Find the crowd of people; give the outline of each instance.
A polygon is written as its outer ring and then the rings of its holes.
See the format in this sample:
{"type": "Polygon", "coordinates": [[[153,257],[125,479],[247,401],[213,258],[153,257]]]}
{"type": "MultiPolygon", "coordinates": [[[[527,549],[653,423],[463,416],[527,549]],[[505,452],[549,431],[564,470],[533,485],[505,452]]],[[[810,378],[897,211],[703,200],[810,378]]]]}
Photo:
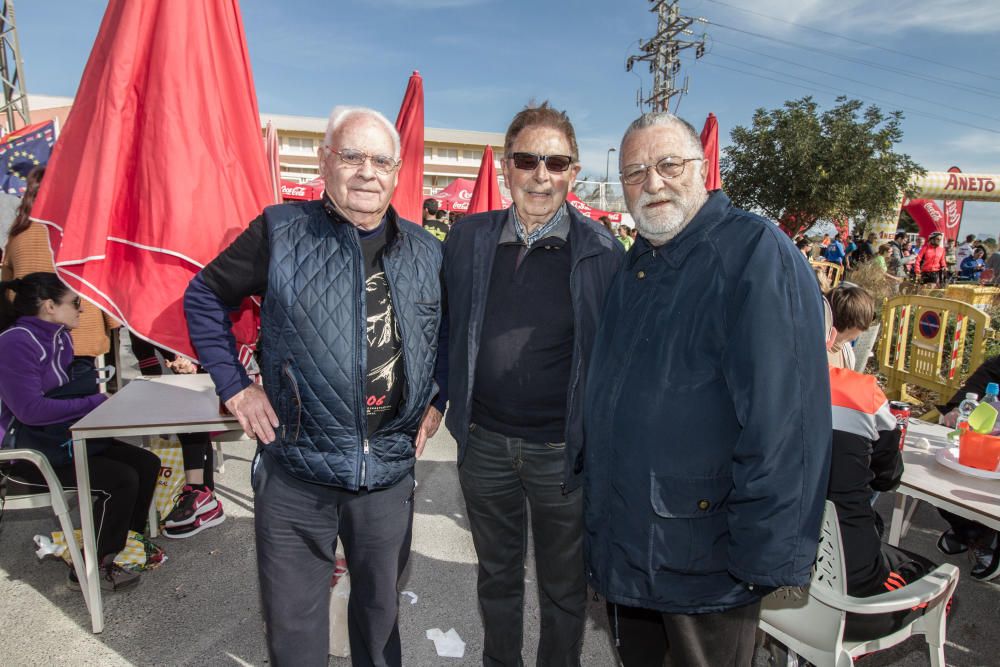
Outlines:
{"type": "MultiPolygon", "coordinates": [[[[636,231],[587,218],[565,202],[580,168],[576,133],[567,114],[541,102],[519,111],[507,129],[501,166],[513,206],[445,223],[435,199],[424,201],[422,226],[401,218],[390,204],[400,164],[400,138],[393,124],[372,108],[335,107],[320,149],[323,199],[268,207],[188,285],[183,301],[191,340],[223,403],[258,445],[251,467],[258,576],[271,663],[324,665],[328,662],[329,585],[337,567],[336,543],[341,540],[352,579],[347,629],[353,665],[401,665],[403,652],[398,624],[398,581],[409,557],[414,514],[415,462],[443,422],[457,444],[458,473],[478,562],[477,586],[485,665],[522,665],[525,557],[533,544],[540,604],[539,665],[580,665],[589,588],[604,598],[614,645],[623,664],[750,665],[763,597],[776,589],[809,584],[826,499],[835,502],[844,538],[848,593],[865,597],[912,582],[934,567],[929,559],[883,544],[872,495],[893,489],[902,475],[898,429],[874,377],[855,372],[850,344],[876,317],[876,301],[860,287],[845,284],[821,292],[807,258],[823,245],[828,262],[880,261],[889,275],[901,269],[895,250],[827,238],[791,240],[770,221],[736,207],[722,190],[705,190],[709,161],[693,126],[671,113],[644,113],[625,130],[620,146],[620,179],[636,231]],[[260,385],[252,381],[233,347],[228,313],[248,296],[261,296],[260,385]]],[[[0,299],[0,423],[7,437],[36,437],[66,485],[73,486],[73,466],[64,459],[67,425],[100,404],[92,357],[108,351],[70,339],[89,311],[46,265],[0,283],[15,297],[0,299]],[[56,425],[52,446],[38,434],[56,425]]],[[[109,591],[135,585],[138,576],[112,564],[129,529],[142,532],[159,462],[153,453],[113,441],[90,441],[101,569],[109,591]]],[[[225,520],[214,486],[208,438],[182,435],[186,484],[166,522],[167,537],[188,537],[225,520]]],[[[995,534],[954,525],[941,549],[992,549],[986,580],[1000,568],[995,534]]],[[[915,611],[849,618],[847,634],[859,639],[899,627],[915,611]]],[[[143,372],[160,372],[154,347],[133,339],[143,372]]],[[[933,234],[924,250],[894,243],[900,258],[935,256],[933,234]]],[[[162,355],[174,373],[198,371],[190,360],[162,355]]],[[[5,473],[25,485],[39,482],[23,465],[5,473]]],[[[13,272],[24,261],[7,246],[13,272]]]]}
{"type": "Polygon", "coordinates": [[[869,261],[875,261],[886,275],[887,280],[897,285],[907,280],[920,284],[975,283],[984,282],[1000,286],[1000,252],[995,239],[980,240],[975,234],[967,235],[961,245],[949,239],[946,243],[943,232],[932,232],[926,237],[899,231],[888,243],[880,243],[876,234],[869,234],[859,244],[851,234],[832,236],[825,234],[817,243],[803,235],[796,238],[796,245],[809,259],[821,259],[849,270],[869,261]]]}

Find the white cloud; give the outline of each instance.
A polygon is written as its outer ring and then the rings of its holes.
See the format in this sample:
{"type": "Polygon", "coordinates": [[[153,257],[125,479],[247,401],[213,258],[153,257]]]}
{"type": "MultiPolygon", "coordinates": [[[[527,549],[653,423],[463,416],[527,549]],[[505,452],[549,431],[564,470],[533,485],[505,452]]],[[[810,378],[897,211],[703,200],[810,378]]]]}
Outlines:
{"type": "Polygon", "coordinates": [[[947,141],[946,145],[963,154],[988,155],[993,159],[986,159],[995,168],[1000,169],[1000,165],[997,161],[997,157],[1000,153],[1000,133],[976,131],[964,134],[947,141]]]}
{"type": "MultiPolygon", "coordinates": [[[[757,0],[746,9],[757,13],[834,32],[862,38],[877,35],[894,35],[905,29],[923,29],[953,33],[990,33],[1000,31],[1000,4],[994,0],[887,0],[875,2],[868,0],[757,0]]],[[[707,2],[702,6],[716,17],[728,13],[739,18],[738,26],[757,31],[764,29],[770,34],[787,34],[799,29],[758,15],[729,8],[721,3],[707,2]]],[[[726,0],[725,5],[744,6],[737,0],[726,0]]],[[[692,9],[687,12],[697,14],[699,9],[692,9]]]]}

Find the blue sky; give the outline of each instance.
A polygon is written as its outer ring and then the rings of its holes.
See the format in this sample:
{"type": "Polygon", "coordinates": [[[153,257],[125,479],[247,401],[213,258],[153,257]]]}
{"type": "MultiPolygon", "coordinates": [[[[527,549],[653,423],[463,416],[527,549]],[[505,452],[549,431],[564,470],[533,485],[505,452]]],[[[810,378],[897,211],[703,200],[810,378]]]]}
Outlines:
{"type": "MultiPolygon", "coordinates": [[[[530,99],[548,99],[571,115],[580,141],[584,173],[603,177],[608,148],[617,146],[623,129],[640,112],[635,102],[639,85],[648,91],[652,79],[642,64],[628,74],[623,63],[656,28],[647,0],[354,0],[350,2],[312,0],[242,0],[241,5],[261,112],[324,116],[334,104],[347,103],[374,106],[394,120],[411,70],[419,69],[425,82],[425,119],[428,126],[503,132],[510,117],[530,99]]],[[[811,95],[826,109],[840,93],[877,103],[883,110],[902,109],[905,113],[903,150],[932,172],[957,165],[967,172],[1000,174],[1000,3],[995,0],[725,0],[692,0],[680,3],[684,15],[707,18],[710,23],[696,25],[696,34],[708,33],[708,54],[697,63],[685,55],[682,75],[689,78],[689,94],[682,98],[678,112],[699,128],[710,110],[718,116],[723,147],[733,126],[749,124],[755,108],[780,106],[785,100],[811,95]]],[[[17,3],[17,21],[29,93],[73,96],[107,3],[97,0],[23,0],[17,3]]],[[[967,203],[962,233],[1000,234],[1000,203],[967,203]]]]}

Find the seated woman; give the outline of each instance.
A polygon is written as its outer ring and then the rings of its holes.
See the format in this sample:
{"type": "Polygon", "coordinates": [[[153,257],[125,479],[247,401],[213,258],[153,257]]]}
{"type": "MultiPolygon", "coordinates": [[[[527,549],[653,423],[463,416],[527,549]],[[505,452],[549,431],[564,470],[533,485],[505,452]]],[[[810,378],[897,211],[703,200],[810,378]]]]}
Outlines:
{"type": "MultiPolygon", "coordinates": [[[[104,394],[72,390],[68,372],[75,352],[68,331],[79,325],[82,300],[52,273],[37,272],[0,284],[1,295],[13,290],[14,299],[0,298],[0,426],[4,434],[3,446],[22,446],[52,441],[27,436],[32,427],[48,426],[56,441],[66,438],[62,443],[38,448],[46,455],[62,485],[69,489],[76,487],[75,468],[70,458],[68,425],[90,412],[108,397],[104,394]]],[[[149,451],[109,439],[88,440],[90,482],[94,496],[94,524],[97,528],[97,552],[102,590],[118,590],[137,584],[140,574],[118,567],[113,560],[126,545],[129,530],[144,532],[150,503],[154,493],[161,460],[149,451]]],[[[44,480],[37,468],[28,462],[15,462],[9,472],[11,488],[44,486],[44,480]]],[[[80,588],[72,569],[69,575],[70,588],[80,588]]]]}
{"type": "Polygon", "coordinates": [[[985,258],[985,249],[981,246],[975,248],[972,255],[963,259],[959,267],[960,271],[959,277],[964,280],[968,280],[978,282],[982,272],[986,267],[985,258]]]}

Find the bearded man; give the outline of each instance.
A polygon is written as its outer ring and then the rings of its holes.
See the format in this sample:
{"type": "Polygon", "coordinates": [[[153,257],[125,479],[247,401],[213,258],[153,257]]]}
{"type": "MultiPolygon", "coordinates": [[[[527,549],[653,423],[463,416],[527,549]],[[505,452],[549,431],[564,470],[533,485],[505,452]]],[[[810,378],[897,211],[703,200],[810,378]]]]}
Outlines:
{"type": "Polygon", "coordinates": [[[624,197],[640,234],[610,288],[592,354],[584,403],[586,446],[584,501],[587,578],[595,590],[604,596],[623,665],[662,665],[667,652],[678,666],[750,665],[761,597],[778,587],[807,585],[815,556],[827,484],[831,446],[831,415],[821,296],[807,260],[774,223],[736,208],[721,190],[706,192],[705,179],[709,166],[697,133],[687,122],[667,113],[647,113],[626,130],[619,152],[624,197]]]}

